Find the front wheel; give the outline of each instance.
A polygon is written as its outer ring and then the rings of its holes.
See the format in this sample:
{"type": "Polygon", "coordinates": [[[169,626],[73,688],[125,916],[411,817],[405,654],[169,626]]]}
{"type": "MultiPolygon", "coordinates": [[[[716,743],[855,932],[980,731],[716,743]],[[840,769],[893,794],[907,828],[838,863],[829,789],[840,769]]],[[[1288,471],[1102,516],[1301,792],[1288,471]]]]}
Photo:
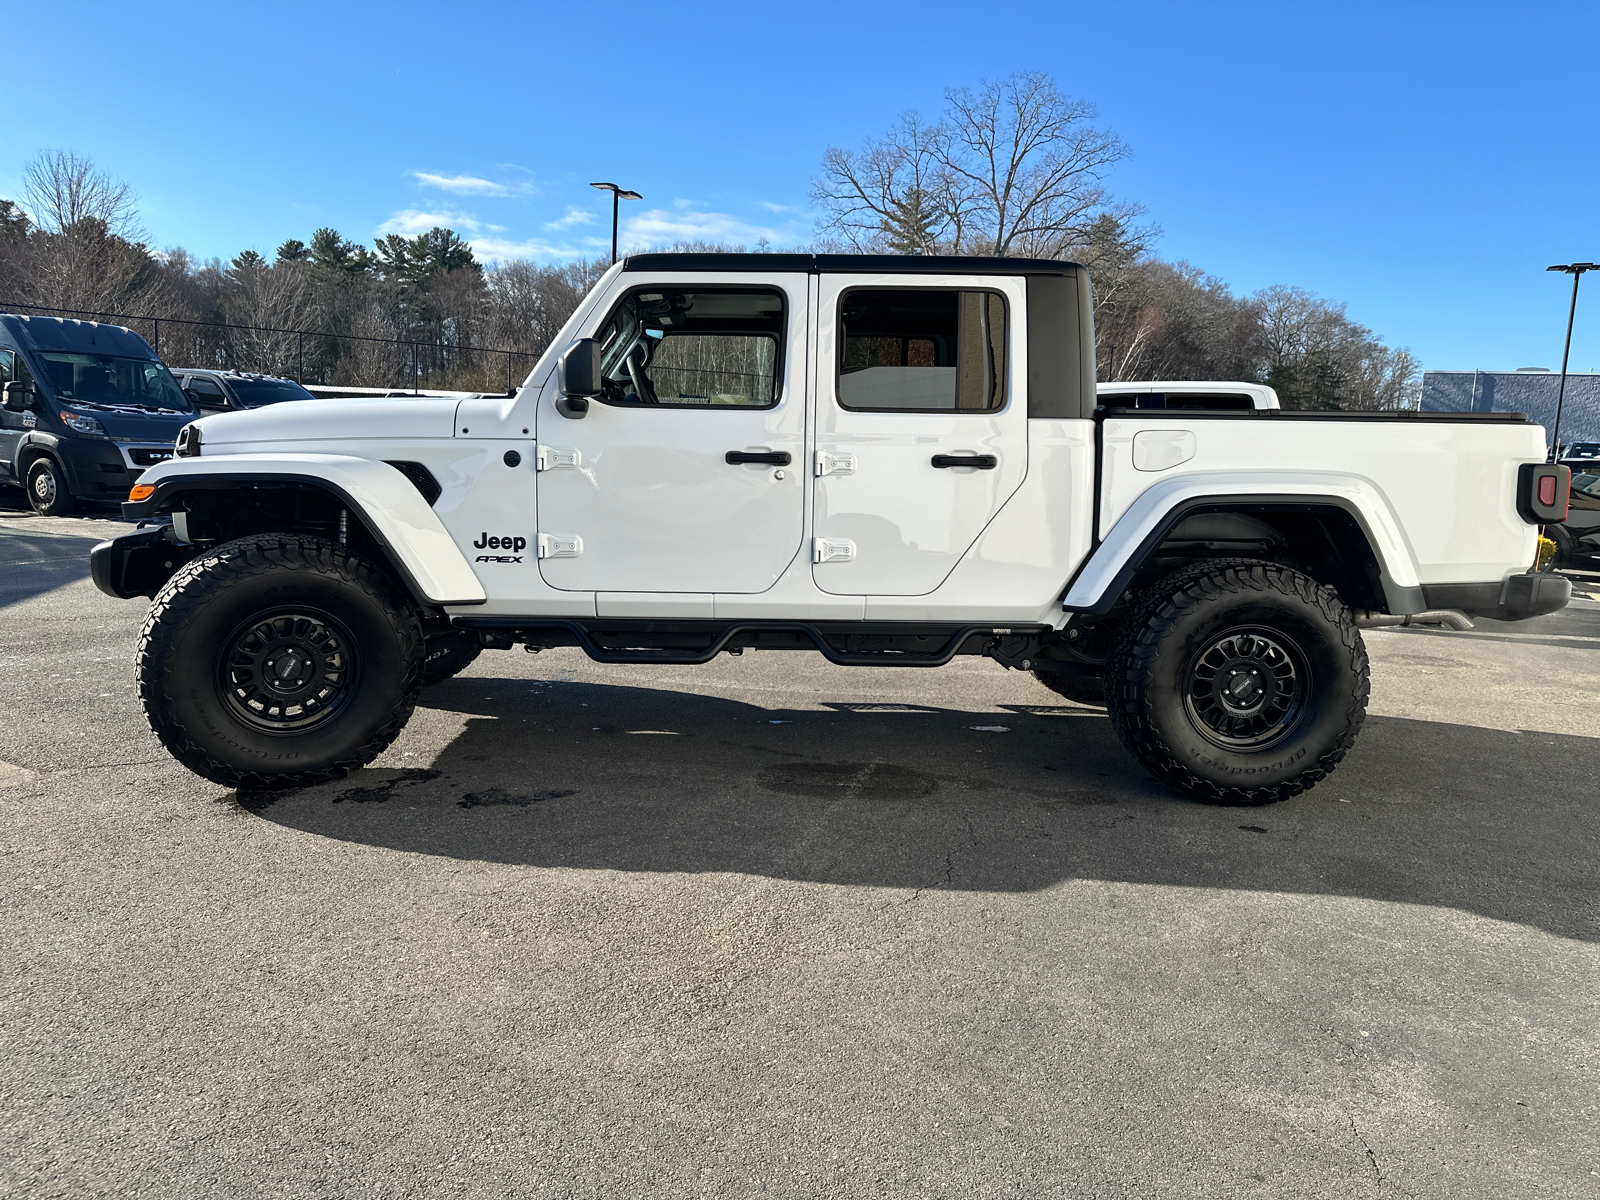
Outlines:
{"type": "Polygon", "coordinates": [[[141,635],[138,657],[140,691],[151,727],[169,751],[190,770],[215,783],[233,787],[303,787],[337,778],[372,761],[393,742],[409,718],[421,687],[422,639],[417,619],[384,572],[335,543],[301,534],[262,534],[222,544],[186,564],[157,592],[141,635]]]}
{"type": "Polygon", "coordinates": [[[29,466],[26,476],[26,489],[29,501],[34,510],[41,515],[58,516],[70,514],[75,510],[75,502],[60,468],[51,458],[41,457],[29,466]]]}
{"type": "Polygon", "coordinates": [[[1118,739],[1157,779],[1187,796],[1217,804],[1256,805],[1278,801],[1303,791],[1327,776],[1347,754],[1364,720],[1369,687],[1367,653],[1349,610],[1332,589],[1299,572],[1268,562],[1238,560],[1199,564],[1170,575],[1145,593],[1119,628],[1106,668],[1108,708],[1118,739]]]}

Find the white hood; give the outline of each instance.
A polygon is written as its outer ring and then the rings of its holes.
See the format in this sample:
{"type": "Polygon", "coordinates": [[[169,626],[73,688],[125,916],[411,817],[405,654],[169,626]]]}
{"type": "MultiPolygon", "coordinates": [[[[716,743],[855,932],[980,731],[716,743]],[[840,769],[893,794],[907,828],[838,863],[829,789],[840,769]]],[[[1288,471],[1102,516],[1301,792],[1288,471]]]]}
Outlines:
{"type": "Polygon", "coordinates": [[[194,423],[200,426],[203,445],[209,448],[232,444],[349,439],[372,439],[453,438],[458,398],[375,398],[283,402],[248,411],[213,414],[194,423]]]}

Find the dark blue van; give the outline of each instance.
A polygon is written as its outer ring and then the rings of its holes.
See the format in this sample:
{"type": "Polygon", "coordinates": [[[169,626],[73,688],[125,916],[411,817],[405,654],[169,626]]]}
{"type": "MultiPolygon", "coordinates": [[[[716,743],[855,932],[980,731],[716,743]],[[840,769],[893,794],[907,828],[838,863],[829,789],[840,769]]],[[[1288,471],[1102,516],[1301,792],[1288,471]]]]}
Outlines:
{"type": "Polygon", "coordinates": [[[0,482],[22,485],[34,510],[49,516],[71,512],[79,501],[117,502],[125,498],[134,481],[148,467],[171,457],[177,432],[199,413],[150,346],[130,329],[95,322],[0,314],[0,482]]]}

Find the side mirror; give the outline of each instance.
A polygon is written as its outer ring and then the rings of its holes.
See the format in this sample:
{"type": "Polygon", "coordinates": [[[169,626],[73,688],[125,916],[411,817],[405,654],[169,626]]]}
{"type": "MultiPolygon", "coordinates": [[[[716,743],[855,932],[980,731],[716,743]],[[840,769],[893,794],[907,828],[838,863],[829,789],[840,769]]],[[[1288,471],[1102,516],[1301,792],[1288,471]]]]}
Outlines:
{"type": "Polygon", "coordinates": [[[183,392],[192,404],[199,407],[201,403],[200,397],[197,391],[192,388],[184,388],[183,392]]]}
{"type": "Polygon", "coordinates": [[[3,408],[8,411],[17,412],[29,411],[33,406],[35,394],[34,389],[27,383],[20,381],[11,381],[4,384],[3,401],[3,408]]]}
{"type": "Polygon", "coordinates": [[[594,338],[579,339],[557,362],[557,389],[560,394],[556,402],[556,410],[569,419],[580,419],[587,414],[590,399],[603,393],[599,344],[594,338]]]}

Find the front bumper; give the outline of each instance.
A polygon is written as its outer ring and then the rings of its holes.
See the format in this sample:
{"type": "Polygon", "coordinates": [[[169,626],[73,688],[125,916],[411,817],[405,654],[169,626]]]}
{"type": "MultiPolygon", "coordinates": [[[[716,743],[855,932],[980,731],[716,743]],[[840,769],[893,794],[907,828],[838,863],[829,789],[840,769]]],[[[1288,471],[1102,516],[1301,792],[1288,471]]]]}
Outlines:
{"type": "Polygon", "coordinates": [[[198,548],[176,542],[170,523],[140,529],[97,544],[90,552],[90,575],[98,589],[115,598],[152,597],[177,570],[195,556],[198,548]]]}
{"type": "Polygon", "coordinates": [[[1560,575],[1529,572],[1510,576],[1501,581],[1483,583],[1422,585],[1428,609],[1459,609],[1469,616],[1505,621],[1519,621],[1550,614],[1564,608],[1571,599],[1571,582],[1560,575]]]}

